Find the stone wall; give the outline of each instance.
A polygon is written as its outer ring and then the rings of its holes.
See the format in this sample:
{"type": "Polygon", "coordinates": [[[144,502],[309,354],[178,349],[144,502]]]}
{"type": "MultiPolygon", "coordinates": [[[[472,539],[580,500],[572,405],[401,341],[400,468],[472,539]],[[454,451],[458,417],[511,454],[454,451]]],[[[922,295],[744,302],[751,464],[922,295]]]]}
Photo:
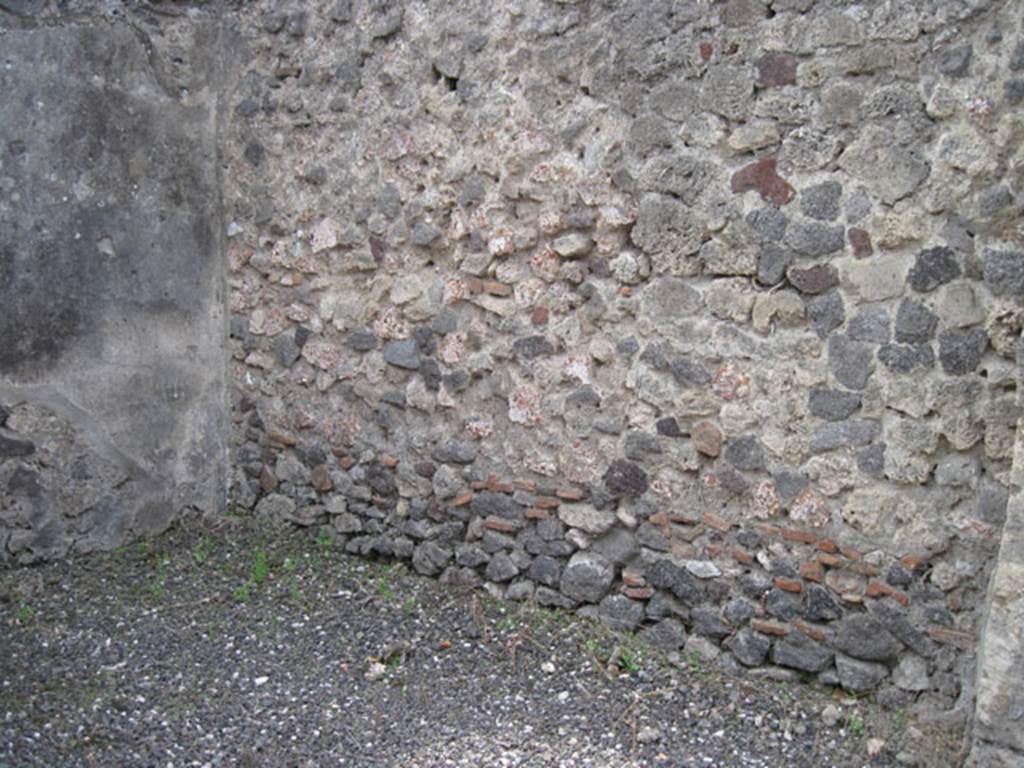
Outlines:
{"type": "Polygon", "coordinates": [[[1005,517],[1017,416],[1015,345],[1022,323],[1024,232],[1020,227],[1024,50],[1021,3],[761,1],[698,2],[342,2],[254,5],[238,21],[248,46],[230,102],[232,116],[225,146],[229,278],[235,407],[233,499],[255,513],[328,528],[353,553],[408,559],[417,570],[458,584],[480,584],[508,598],[583,609],[668,646],[722,654],[723,663],[796,670],[888,702],[948,710],[965,699],[987,581],[1005,517]]]}
{"type": "MultiPolygon", "coordinates": [[[[172,73],[154,56],[145,18],[127,21],[95,9],[73,8],[59,15],[47,2],[0,2],[0,250],[0,566],[117,546],[137,536],[161,532],[186,509],[214,513],[225,508],[227,448],[226,327],[216,147],[215,70],[208,59],[194,70],[180,63],[172,73]]],[[[193,56],[216,29],[197,22],[179,30],[180,57],[193,56]]]]}

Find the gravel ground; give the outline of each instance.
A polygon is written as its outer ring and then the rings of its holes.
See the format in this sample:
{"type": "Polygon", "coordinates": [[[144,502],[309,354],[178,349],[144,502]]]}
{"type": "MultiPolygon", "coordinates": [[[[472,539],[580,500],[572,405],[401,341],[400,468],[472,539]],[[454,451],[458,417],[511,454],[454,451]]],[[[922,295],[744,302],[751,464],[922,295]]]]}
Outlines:
{"type": "Polygon", "coordinates": [[[412,575],[403,566],[355,560],[307,532],[273,531],[230,517],[216,532],[193,527],[114,552],[0,573],[0,768],[31,766],[602,766],[940,766],[958,765],[959,734],[813,686],[722,674],[713,664],[663,655],[586,619],[525,604],[504,604],[412,575]]]}

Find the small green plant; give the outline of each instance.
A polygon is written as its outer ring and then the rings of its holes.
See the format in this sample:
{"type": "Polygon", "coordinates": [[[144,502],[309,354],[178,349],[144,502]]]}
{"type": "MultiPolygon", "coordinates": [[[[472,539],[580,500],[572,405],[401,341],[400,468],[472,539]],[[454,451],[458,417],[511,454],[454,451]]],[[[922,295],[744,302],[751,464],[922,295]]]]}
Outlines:
{"type": "Polygon", "coordinates": [[[20,601],[15,613],[15,618],[18,624],[24,626],[29,624],[33,621],[35,614],[34,609],[22,598],[20,601]]]}
{"type": "Polygon", "coordinates": [[[251,572],[250,580],[257,585],[262,584],[267,578],[269,574],[269,564],[266,552],[262,547],[257,553],[254,560],[251,572]]]}
{"type": "Polygon", "coordinates": [[[407,595],[403,601],[402,606],[402,610],[405,615],[410,617],[414,615],[416,611],[416,597],[413,595],[407,595]]]}
{"type": "Polygon", "coordinates": [[[391,581],[392,570],[392,566],[385,566],[381,569],[376,581],[376,593],[386,601],[390,603],[395,601],[397,596],[391,581]]]}
{"type": "Polygon", "coordinates": [[[239,603],[247,603],[251,597],[251,590],[249,582],[245,582],[234,590],[234,599],[239,603]]]}
{"type": "Polygon", "coordinates": [[[497,630],[504,632],[515,628],[518,623],[517,617],[511,613],[507,613],[501,617],[495,625],[497,630]]]}
{"type": "Polygon", "coordinates": [[[322,549],[329,548],[332,544],[332,538],[326,527],[321,527],[315,539],[315,544],[322,549]]]}
{"type": "Polygon", "coordinates": [[[854,716],[849,719],[849,728],[851,733],[861,738],[865,732],[865,726],[863,722],[860,718],[854,716]]]}
{"type": "Polygon", "coordinates": [[[157,558],[156,571],[150,585],[150,592],[153,597],[158,600],[163,600],[166,596],[166,589],[167,569],[170,562],[170,555],[164,554],[157,558]]]}
{"type": "Polygon", "coordinates": [[[698,651],[693,651],[685,658],[694,676],[701,680],[707,677],[709,672],[704,659],[698,651]]]}
{"type": "Polygon", "coordinates": [[[620,648],[619,659],[621,667],[631,674],[637,673],[641,669],[642,653],[641,649],[631,643],[627,643],[620,648]]]}
{"type": "Polygon", "coordinates": [[[195,545],[193,549],[193,558],[196,564],[201,565],[206,563],[212,553],[213,545],[211,540],[207,536],[203,536],[195,545]]]}

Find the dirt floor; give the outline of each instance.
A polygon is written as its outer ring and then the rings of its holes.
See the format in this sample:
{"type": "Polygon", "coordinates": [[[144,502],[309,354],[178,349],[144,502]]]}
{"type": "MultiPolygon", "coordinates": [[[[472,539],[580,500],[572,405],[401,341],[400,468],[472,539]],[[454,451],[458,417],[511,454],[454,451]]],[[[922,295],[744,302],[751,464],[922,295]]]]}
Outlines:
{"type": "Polygon", "coordinates": [[[0,573],[0,768],[84,766],[303,766],[602,766],[759,766],[953,766],[961,763],[959,729],[931,724],[815,685],[725,674],[712,662],[680,654],[668,656],[590,620],[526,604],[503,603],[410,574],[401,564],[371,563],[348,556],[316,532],[272,529],[229,517],[214,530],[197,524],[114,552],[0,573]]]}

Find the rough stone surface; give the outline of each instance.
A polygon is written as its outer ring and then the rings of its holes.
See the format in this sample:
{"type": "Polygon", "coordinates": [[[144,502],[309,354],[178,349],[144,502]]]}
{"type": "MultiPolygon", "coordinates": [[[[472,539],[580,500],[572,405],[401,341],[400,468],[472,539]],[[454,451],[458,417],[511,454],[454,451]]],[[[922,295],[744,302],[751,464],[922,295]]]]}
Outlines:
{"type": "Polygon", "coordinates": [[[614,577],[614,567],[605,557],[593,552],[580,551],[572,556],[565,567],[561,578],[560,589],[566,595],[575,601],[595,603],[600,601],[610,587],[614,577]]]}

